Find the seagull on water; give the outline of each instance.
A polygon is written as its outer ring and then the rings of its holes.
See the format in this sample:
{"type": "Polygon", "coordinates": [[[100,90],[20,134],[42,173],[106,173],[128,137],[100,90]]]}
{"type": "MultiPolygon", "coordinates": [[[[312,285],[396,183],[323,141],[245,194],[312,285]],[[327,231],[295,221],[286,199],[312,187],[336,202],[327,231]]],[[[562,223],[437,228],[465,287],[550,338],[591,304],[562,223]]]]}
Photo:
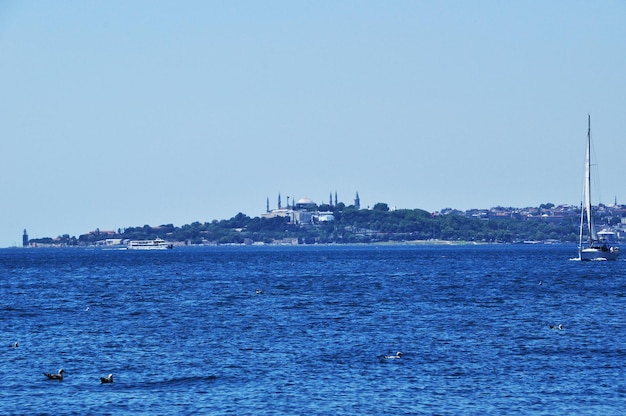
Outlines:
{"type": "Polygon", "coordinates": [[[17,341],[11,344],[10,345],[9,347],[12,348],[18,348],[18,343],[17,341]]]}
{"type": "Polygon", "coordinates": [[[560,324],[556,326],[554,325],[550,325],[550,328],[554,330],[562,330],[564,325],[560,324]]]}
{"type": "Polygon", "coordinates": [[[62,369],[61,368],[57,374],[45,373],[43,373],[48,379],[53,380],[63,380],[63,374],[64,370],[62,369]]]}
{"type": "Polygon", "coordinates": [[[403,353],[399,351],[394,355],[385,356],[382,358],[389,359],[400,359],[403,354],[403,353]]]}
{"type": "Polygon", "coordinates": [[[102,383],[113,383],[113,374],[110,374],[106,377],[100,377],[101,384],[102,383]]]}

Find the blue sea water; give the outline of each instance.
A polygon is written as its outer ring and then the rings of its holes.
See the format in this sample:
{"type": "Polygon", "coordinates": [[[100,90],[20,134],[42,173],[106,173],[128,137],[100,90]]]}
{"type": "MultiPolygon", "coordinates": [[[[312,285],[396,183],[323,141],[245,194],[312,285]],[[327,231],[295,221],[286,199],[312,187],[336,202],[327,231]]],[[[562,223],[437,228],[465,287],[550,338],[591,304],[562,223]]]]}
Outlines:
{"type": "Polygon", "coordinates": [[[155,252],[73,249],[0,249],[0,414],[234,414],[238,415],[313,414],[415,414],[436,415],[479,414],[612,415],[626,412],[626,281],[623,262],[577,262],[575,245],[540,246],[483,245],[479,246],[241,247],[180,248],[155,252]],[[63,368],[64,381],[49,380],[42,374],[63,368]],[[113,373],[114,383],[101,385],[99,378],[113,373]],[[403,351],[401,359],[380,358],[403,351]],[[562,323],[563,330],[549,329],[562,323]]]}

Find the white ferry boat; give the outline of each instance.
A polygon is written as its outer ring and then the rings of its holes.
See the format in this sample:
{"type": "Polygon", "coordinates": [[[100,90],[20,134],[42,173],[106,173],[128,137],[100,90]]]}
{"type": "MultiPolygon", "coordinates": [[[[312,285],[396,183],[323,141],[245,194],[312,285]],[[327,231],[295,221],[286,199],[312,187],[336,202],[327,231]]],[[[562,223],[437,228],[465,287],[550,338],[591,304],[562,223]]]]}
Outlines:
{"type": "Polygon", "coordinates": [[[128,249],[137,250],[159,250],[172,249],[174,244],[169,243],[164,240],[157,237],[156,239],[152,240],[133,240],[129,241],[128,245],[128,249]]]}

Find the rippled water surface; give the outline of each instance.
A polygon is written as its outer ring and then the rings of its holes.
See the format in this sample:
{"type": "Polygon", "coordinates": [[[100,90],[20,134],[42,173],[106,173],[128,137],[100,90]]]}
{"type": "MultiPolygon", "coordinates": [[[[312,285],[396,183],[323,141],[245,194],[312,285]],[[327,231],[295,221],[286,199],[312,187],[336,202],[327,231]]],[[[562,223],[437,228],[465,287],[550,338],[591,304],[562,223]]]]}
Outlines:
{"type": "Polygon", "coordinates": [[[626,407],[626,279],[623,261],[582,263],[569,260],[577,254],[574,246],[370,246],[362,247],[230,247],[184,248],[158,252],[116,251],[73,249],[0,249],[0,413],[7,414],[426,414],[623,414],[626,407]],[[63,368],[64,381],[47,380],[43,374],[63,368]],[[114,384],[100,384],[99,377],[114,374],[114,384]],[[401,359],[381,358],[402,351],[401,359]],[[563,330],[549,329],[562,323],[563,330]]]}

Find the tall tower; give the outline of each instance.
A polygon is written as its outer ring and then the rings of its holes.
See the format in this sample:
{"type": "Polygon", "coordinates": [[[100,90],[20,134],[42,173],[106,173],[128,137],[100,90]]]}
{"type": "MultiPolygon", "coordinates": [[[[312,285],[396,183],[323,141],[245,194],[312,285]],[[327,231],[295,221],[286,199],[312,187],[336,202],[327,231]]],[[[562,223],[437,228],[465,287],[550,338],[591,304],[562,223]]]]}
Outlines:
{"type": "Polygon", "coordinates": [[[337,206],[338,202],[337,193],[335,190],[334,201],[334,206],[337,206]]]}
{"type": "Polygon", "coordinates": [[[356,196],[354,201],[354,205],[357,210],[361,209],[360,208],[360,200],[359,195],[357,190],[356,196]]]}
{"type": "Polygon", "coordinates": [[[279,192],[278,197],[278,209],[279,209],[283,208],[281,206],[281,196],[279,192]]]}
{"type": "Polygon", "coordinates": [[[28,245],[29,238],[28,237],[27,231],[28,230],[24,229],[22,241],[23,245],[23,247],[27,247],[28,245]]]}
{"type": "Polygon", "coordinates": [[[332,193],[331,191],[329,201],[329,206],[331,207],[333,206],[333,202],[332,193]]]}
{"type": "Polygon", "coordinates": [[[269,203],[269,196],[266,201],[266,213],[269,213],[270,212],[269,203]]]}

